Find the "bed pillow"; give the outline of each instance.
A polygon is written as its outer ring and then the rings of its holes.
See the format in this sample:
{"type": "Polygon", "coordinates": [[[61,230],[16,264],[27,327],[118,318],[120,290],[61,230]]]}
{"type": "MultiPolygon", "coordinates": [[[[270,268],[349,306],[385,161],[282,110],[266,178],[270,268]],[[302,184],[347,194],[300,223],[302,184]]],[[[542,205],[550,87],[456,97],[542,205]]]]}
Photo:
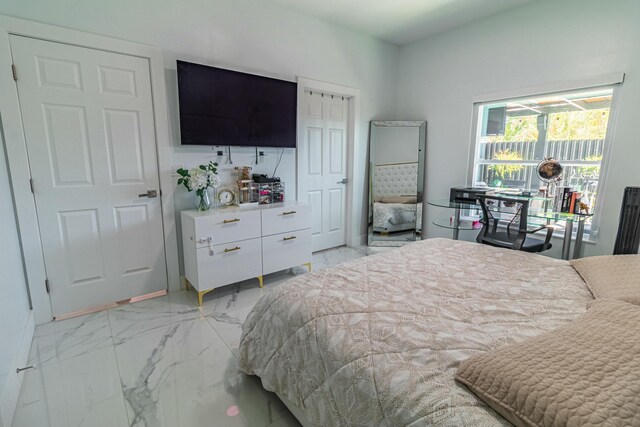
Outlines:
{"type": "Polygon", "coordinates": [[[560,328],[516,344],[503,347],[468,359],[459,366],[455,378],[466,385],[482,400],[509,421],[517,426],[593,426],[598,425],[623,426],[640,425],[640,307],[623,301],[604,299],[593,301],[586,313],[560,328]]]}
{"type": "Polygon", "coordinates": [[[390,203],[409,204],[413,204],[417,203],[417,197],[415,196],[388,196],[380,198],[380,203],[390,203]]]}
{"type": "Polygon", "coordinates": [[[595,298],[614,298],[640,305],[640,255],[616,255],[612,256],[598,256],[572,260],[571,264],[582,277],[593,294],[595,298]]]}

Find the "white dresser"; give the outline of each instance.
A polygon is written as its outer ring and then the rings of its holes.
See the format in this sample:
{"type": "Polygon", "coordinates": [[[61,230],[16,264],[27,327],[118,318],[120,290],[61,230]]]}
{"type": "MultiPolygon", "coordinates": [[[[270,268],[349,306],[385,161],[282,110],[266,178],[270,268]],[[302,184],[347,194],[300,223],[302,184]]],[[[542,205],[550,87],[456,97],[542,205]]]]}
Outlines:
{"type": "Polygon", "coordinates": [[[263,275],[305,264],[311,271],[311,205],[293,202],[283,204],[263,205],[247,208],[232,207],[202,212],[191,210],[181,212],[183,251],[186,284],[194,287],[198,293],[198,301],[201,305],[203,295],[219,287],[252,278],[257,278],[261,288],[263,283],[263,275]]]}

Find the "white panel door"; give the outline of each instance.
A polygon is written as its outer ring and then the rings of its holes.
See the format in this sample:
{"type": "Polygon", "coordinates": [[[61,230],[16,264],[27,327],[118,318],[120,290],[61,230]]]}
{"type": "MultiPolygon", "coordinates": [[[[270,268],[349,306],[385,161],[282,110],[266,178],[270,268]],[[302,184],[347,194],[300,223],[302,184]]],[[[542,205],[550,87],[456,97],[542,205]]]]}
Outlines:
{"type": "Polygon", "coordinates": [[[147,59],[18,36],[11,36],[11,48],[18,75],[17,82],[44,254],[54,316],[117,301],[167,288],[160,197],[143,197],[150,190],[159,191],[159,185],[149,67],[147,59]]]}
{"type": "Polygon", "coordinates": [[[324,95],[314,92],[305,92],[303,99],[301,131],[298,149],[299,187],[299,200],[312,204],[312,251],[318,251],[346,244],[346,223],[347,169],[347,126],[348,100],[338,96],[324,95]]]}

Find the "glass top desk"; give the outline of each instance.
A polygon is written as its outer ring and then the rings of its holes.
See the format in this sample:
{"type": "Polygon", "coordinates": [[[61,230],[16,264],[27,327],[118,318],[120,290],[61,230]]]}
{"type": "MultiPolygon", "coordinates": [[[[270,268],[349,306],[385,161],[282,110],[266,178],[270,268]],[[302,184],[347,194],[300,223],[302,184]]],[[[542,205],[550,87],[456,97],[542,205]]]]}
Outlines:
{"type": "MultiPolygon", "coordinates": [[[[544,205],[550,203],[551,199],[539,197],[523,197],[533,202],[540,201],[541,206],[530,205],[528,213],[528,218],[531,225],[535,226],[539,226],[543,224],[552,225],[560,221],[564,222],[564,233],[562,253],[562,259],[569,260],[571,251],[573,228],[575,223],[577,227],[576,236],[573,254],[573,258],[579,258],[581,253],[585,223],[593,214],[578,214],[555,212],[544,208],[544,205]]],[[[439,227],[448,228],[453,230],[453,239],[458,240],[460,230],[470,230],[474,229],[472,225],[466,224],[460,222],[461,212],[481,212],[481,208],[479,204],[451,202],[447,199],[437,199],[427,201],[427,205],[455,210],[453,219],[436,219],[432,223],[439,227]]],[[[498,207],[492,207],[490,210],[494,212],[514,213],[513,212],[505,211],[498,207]]],[[[504,198],[518,198],[517,196],[509,195],[505,195],[504,198]]]]}

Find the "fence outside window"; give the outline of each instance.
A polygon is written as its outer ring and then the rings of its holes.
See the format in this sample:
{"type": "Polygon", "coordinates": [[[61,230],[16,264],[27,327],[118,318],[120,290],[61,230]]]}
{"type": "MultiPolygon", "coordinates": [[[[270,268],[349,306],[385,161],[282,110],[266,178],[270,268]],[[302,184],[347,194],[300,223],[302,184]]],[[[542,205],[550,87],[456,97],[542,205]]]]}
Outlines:
{"type": "MultiPolygon", "coordinates": [[[[476,162],[475,183],[483,182],[489,186],[496,187],[515,186],[530,189],[536,189],[543,185],[537,175],[537,166],[542,159],[536,156],[537,141],[528,141],[524,142],[480,142],[476,162]],[[517,158],[519,160],[508,160],[503,157],[517,158]],[[509,157],[503,154],[510,153],[509,157]]],[[[598,185],[600,166],[604,151],[604,139],[580,140],[549,141],[545,143],[543,158],[553,158],[560,161],[564,168],[563,176],[561,184],[581,189],[595,200],[598,185]]]]}

